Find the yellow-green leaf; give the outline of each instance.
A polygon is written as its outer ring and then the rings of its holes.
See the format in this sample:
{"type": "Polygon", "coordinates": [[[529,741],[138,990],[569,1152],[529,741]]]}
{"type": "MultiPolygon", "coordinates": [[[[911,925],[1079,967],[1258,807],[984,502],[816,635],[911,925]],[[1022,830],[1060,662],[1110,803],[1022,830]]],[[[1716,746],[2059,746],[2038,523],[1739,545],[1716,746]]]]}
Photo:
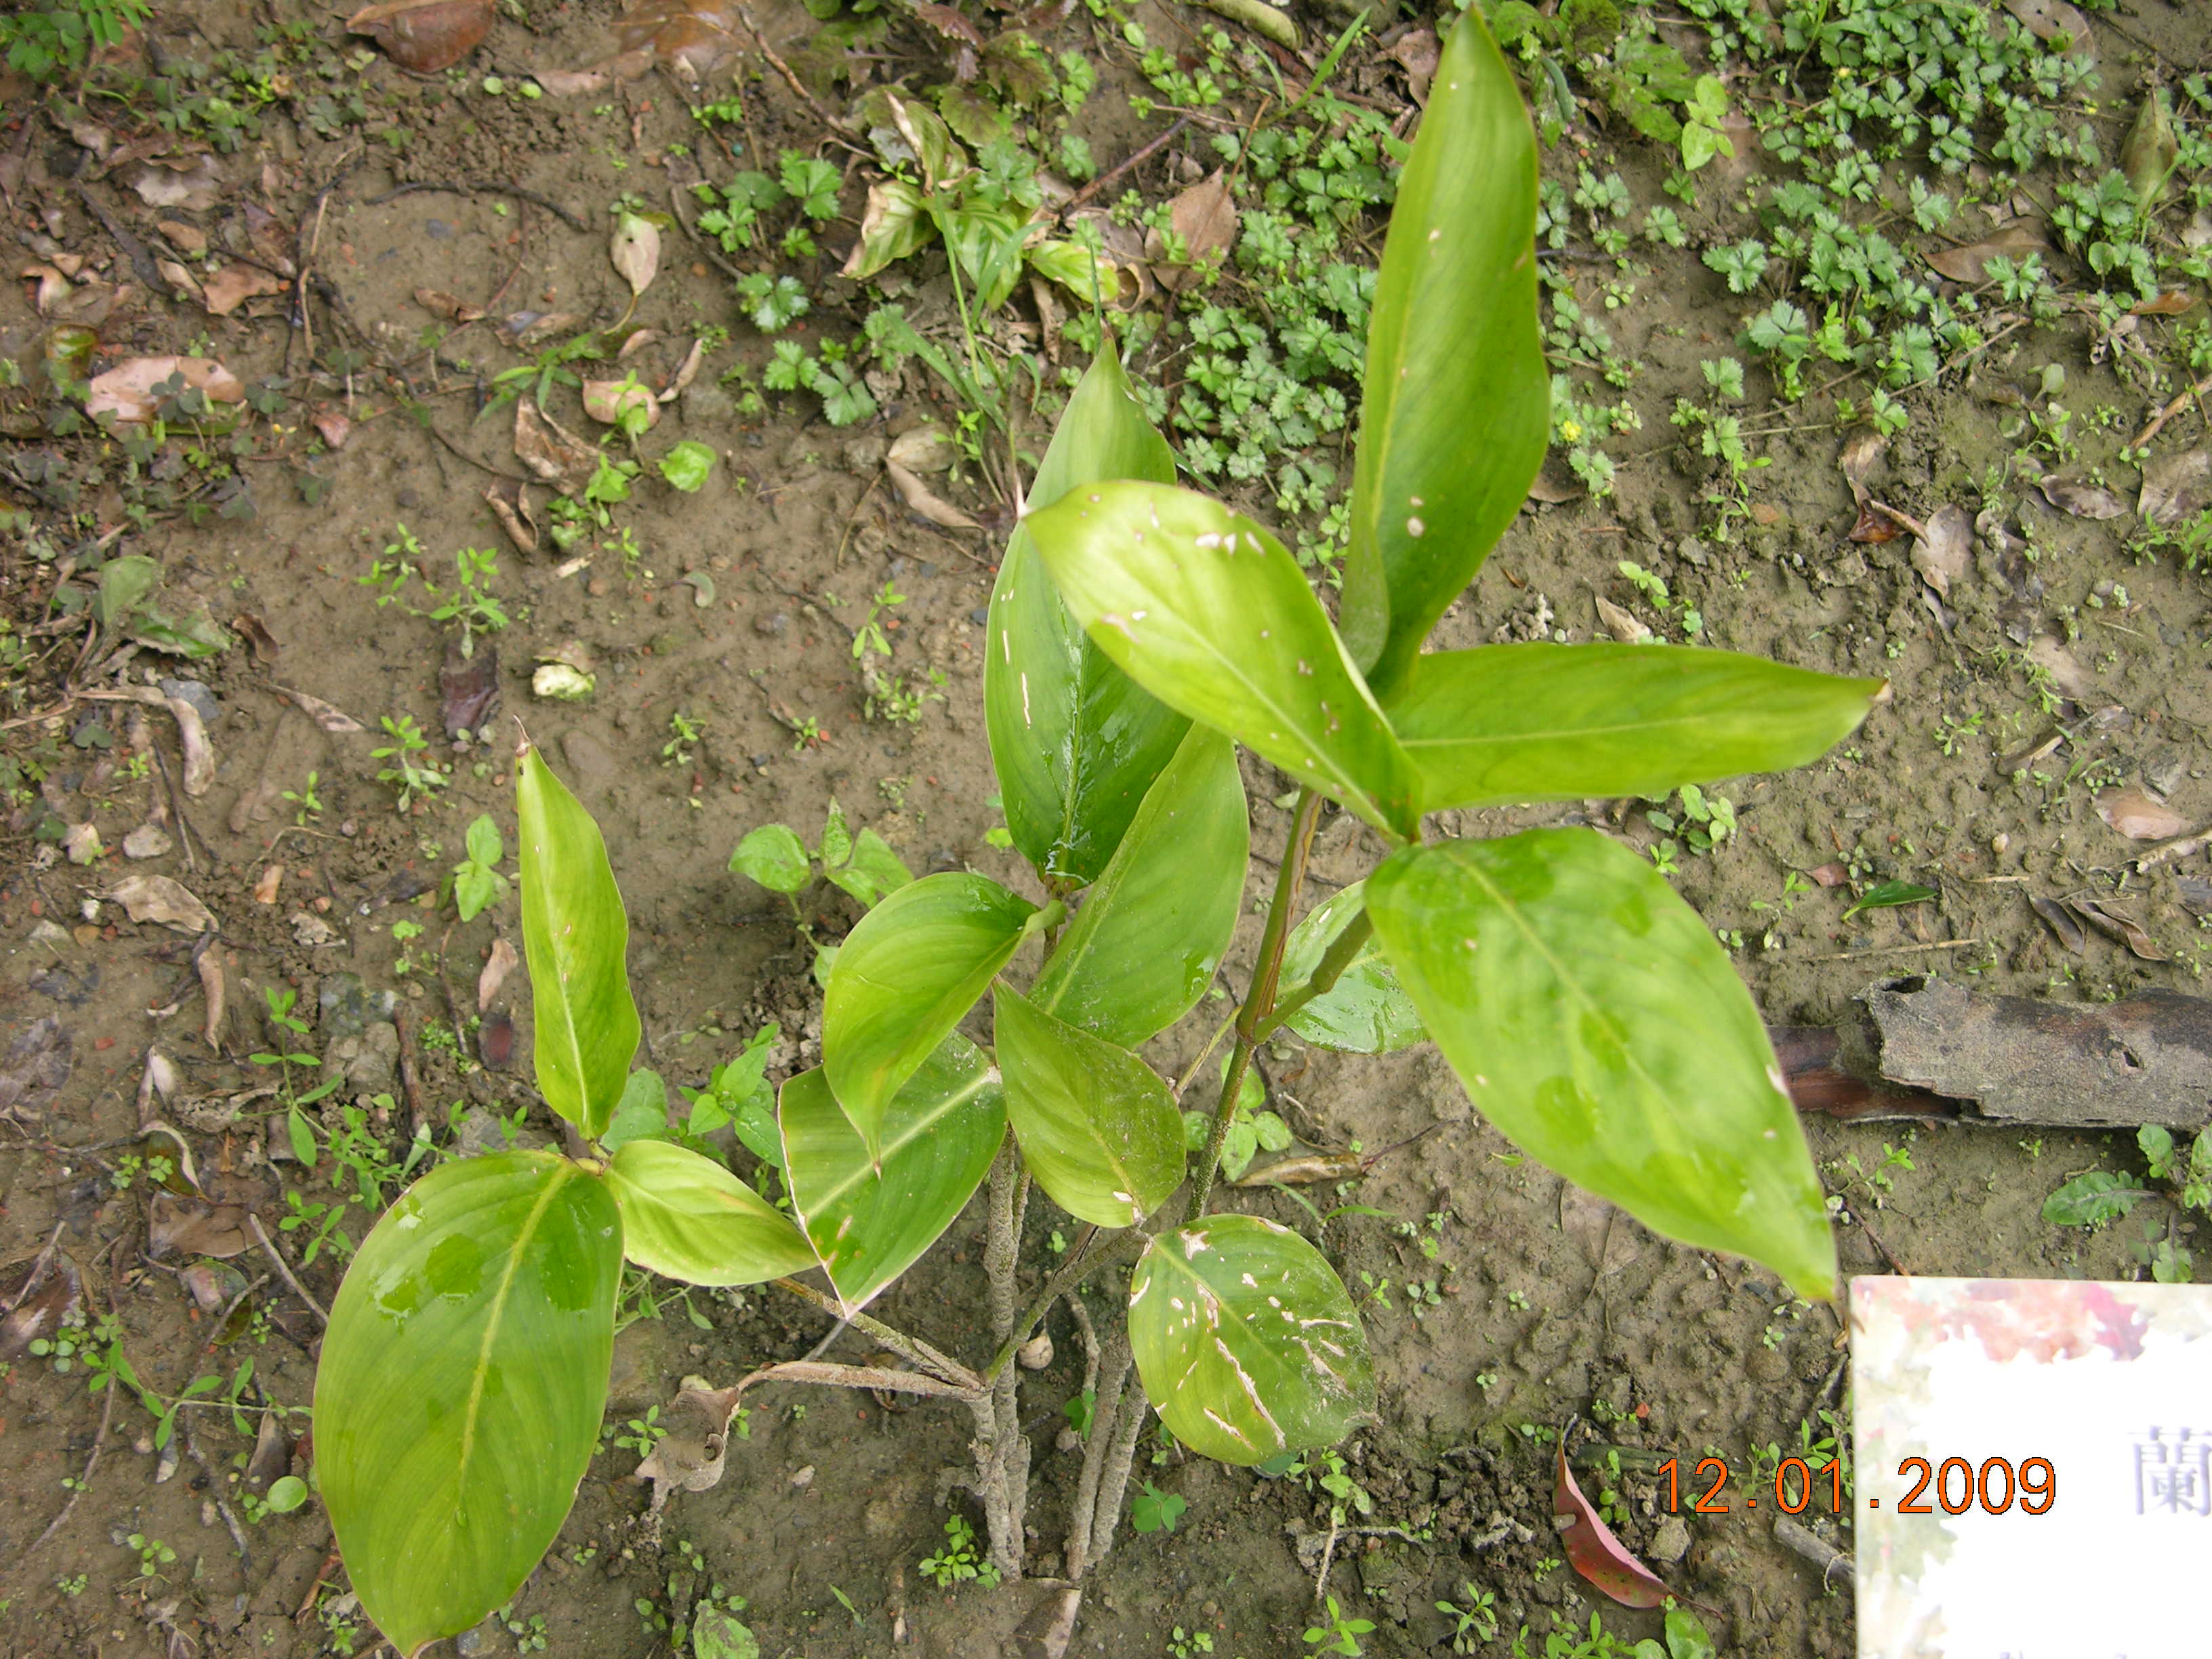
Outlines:
{"type": "Polygon", "coordinates": [[[608,1182],[623,1218],[623,1252],[630,1261],[670,1278],[707,1286],[751,1285],[816,1267],[815,1251],[790,1219],[719,1163],[665,1140],[641,1139],[627,1142],[614,1155],[608,1168],[608,1182]]]}
{"type": "Polygon", "coordinates": [[[1069,610],[1116,664],[1164,702],[1234,738],[1388,833],[1410,837],[1417,823],[1414,771],[1292,557],[1268,532],[1206,496],[1176,488],[1127,482],[1082,487],[1027,520],[1041,556],[1069,610]]]}
{"type": "Polygon", "coordinates": [[[1194,1006],[1209,985],[1233,933],[1246,875],[1249,848],[1249,810],[1233,744],[1211,727],[1191,726],[1169,766],[1158,775],[1103,872],[1092,884],[1030,994],[1038,1009],[1124,1048],[1133,1048],[1176,1022],[1194,1006]]]}
{"type": "Polygon", "coordinates": [[[1077,1218],[1116,1228],[1132,1226],[1164,1202],[1182,1181],[1187,1159],[1182,1122],[1164,1082],[1136,1055],[1045,1013],[1004,985],[994,988],[995,1049],[1004,1078],[1006,1113],[1029,1170],[1053,1200],[1077,1218]]]}
{"type": "Polygon", "coordinates": [[[1728,957],[1703,921],[1643,858],[1591,830],[1539,830],[1492,841],[1443,842],[1400,851],[1366,880],[1366,906],[1389,962],[1477,1109],[1531,1156],[1661,1232],[1700,1248],[1729,1251],[1762,1261],[1808,1298],[1831,1296],[1837,1270],[1824,1194],[1759,1015],[1728,957]]]}
{"type": "Polygon", "coordinates": [[[1631,794],[1660,799],[1681,785],[1794,767],[1813,760],[1856,727],[1887,685],[1883,680],[1831,676],[1735,652],[1655,645],[1532,643],[1422,654],[1386,711],[1421,777],[1424,811],[1631,794]]]}
{"type": "Polygon", "coordinates": [[[337,1297],[319,1358],[313,1402],[317,1476],[352,1585],[369,1617],[408,1659],[434,1640],[468,1630],[513,1596],[559,1532],[597,1443],[610,1373],[615,1300],[623,1249],[622,1218],[605,1182],[554,1153],[516,1151],[445,1164],[394,1203],[360,1247],[337,1297]]]}
{"type": "Polygon", "coordinates": [[[1196,1452],[1231,1464],[1255,1466],[1280,1454],[1332,1445],[1375,1412],[1376,1388],[1367,1344],[1349,1296],[1328,1262],[1301,1236],[1269,1220],[1240,1214],[1216,1214],[1153,1240],[1133,1272],[1128,1313],[1129,1340],[1146,1394],[1176,1437],[1196,1452]]]}
{"type": "Polygon", "coordinates": [[[973,1044],[955,1035],[926,1060],[894,1097],[883,1118],[879,1165],[842,1112],[820,1068],[794,1076],[781,1087],[779,1119],[793,1210],[847,1311],[856,1311],[920,1257],[956,1218],[984,1177],[1005,1136],[1006,1117],[998,1072],[973,1044]]]}
{"type": "Polygon", "coordinates": [[[1549,441],[1549,381],[1539,332],[1534,240],[1537,194],[1537,143],[1514,77],[1477,13],[1468,12],[1446,37],[1417,138],[1400,179],[1378,276],[1370,331],[1340,620],[1350,652],[1380,694],[1401,682],[1436,620],[1467,586],[1523,501],[1549,441]]]}

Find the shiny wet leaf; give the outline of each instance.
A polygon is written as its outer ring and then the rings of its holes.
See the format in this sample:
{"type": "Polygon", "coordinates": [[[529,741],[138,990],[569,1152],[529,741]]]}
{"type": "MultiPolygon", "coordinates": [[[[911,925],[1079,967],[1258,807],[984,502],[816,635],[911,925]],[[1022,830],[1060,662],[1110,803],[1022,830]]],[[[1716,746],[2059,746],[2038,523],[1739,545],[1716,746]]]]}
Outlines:
{"type": "Polygon", "coordinates": [[[558,1534],[597,1443],[608,1382],[623,1239],[621,1218],[605,1182],[551,1152],[499,1152],[442,1164],[393,1205],[360,1247],[333,1305],[315,1380],[316,1476],[353,1586],[368,1613],[408,1659],[434,1640],[463,1632],[511,1598],[558,1534]]]}
{"type": "Polygon", "coordinates": [[[658,1273],[691,1284],[712,1286],[755,1285],[815,1267],[815,1252],[790,1219],[719,1163],[662,1139],[641,1138],[627,1142],[615,1154],[608,1168],[608,1185],[623,1215],[624,1254],[629,1260],[658,1273]]]}
{"type": "MultiPolygon", "coordinates": [[[[1392,1052],[1423,1041],[1428,1036],[1413,1004],[1376,942],[1371,937],[1344,968],[1331,989],[1307,1002],[1285,1021],[1291,1030],[1310,1042],[1334,1050],[1370,1054],[1392,1052]]],[[[1363,912],[1364,883],[1355,883],[1331,896],[1299,923],[1287,941],[1279,983],[1285,997],[1308,981],[1330,945],[1363,912]]]]}

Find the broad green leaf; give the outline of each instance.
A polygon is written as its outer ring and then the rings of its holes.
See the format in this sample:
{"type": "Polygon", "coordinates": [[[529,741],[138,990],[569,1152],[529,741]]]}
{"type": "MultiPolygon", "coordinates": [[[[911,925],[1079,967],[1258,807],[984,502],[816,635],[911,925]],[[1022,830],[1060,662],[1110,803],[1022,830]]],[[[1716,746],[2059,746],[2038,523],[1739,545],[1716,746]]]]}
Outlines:
{"type": "Polygon", "coordinates": [[[708,477],[716,454],[711,447],[693,439],[678,442],[657,464],[662,477],[681,493],[695,493],[702,488],[708,477]]]}
{"type": "Polygon", "coordinates": [[[825,988],[823,1026],[823,1074],[836,1099],[872,1154],[881,1146],[883,1119],[895,1095],[973,1006],[1020,944],[1036,908],[983,876],[947,872],[901,887],[866,915],[842,944],[825,988]]]}
{"type": "Polygon", "coordinates": [[[863,829],[854,841],[845,861],[825,872],[829,880],[866,907],[872,908],[890,893],[911,883],[915,878],[893,849],[873,830],[863,829]]]}
{"type": "Polygon", "coordinates": [[[995,1050],[1004,1077],[1006,1110],[1028,1169],[1053,1200],[1077,1218],[1117,1229],[1133,1225],[1164,1201],[1183,1180],[1186,1164],[1182,1124],[1166,1085],[1148,1066],[1127,1050],[1051,1017],[1002,984],[994,988],[995,1050]]]}
{"type": "MultiPolygon", "coordinates": [[[[1153,780],[1174,754],[1188,722],[1135,684],[1101,652],[1067,611],[1040,563],[1026,523],[1012,535],[990,598],[985,671],[985,714],[993,760],[1013,843],[1044,878],[1087,884],[1102,872],[1153,780]]],[[[1174,455],[1138,408],[1115,346],[1108,340],[1068,402],[1028,494],[1030,511],[1049,506],[1076,486],[1127,477],[1173,483],[1174,455]]]]}
{"type": "Polygon", "coordinates": [[[596,1448],[608,1384],[623,1241],[622,1218],[605,1182],[554,1153],[515,1151],[443,1164],[394,1203],[359,1248],[333,1306],[318,1367],[313,1405],[317,1478],[353,1587],[369,1616],[408,1659],[432,1641],[465,1631],[511,1598],[558,1534],[596,1448]]]}
{"type": "Polygon", "coordinates": [[[546,766],[538,749],[526,738],[518,759],[516,783],[523,935],[532,996],[536,1083],[548,1104],[591,1139],[605,1129],[626,1086],[641,1030],[626,969],[627,919],[599,831],[588,813],[546,766]]]}
{"type": "Polygon", "coordinates": [[[1178,1020],[1204,994],[1233,933],[1246,874],[1249,847],[1248,808],[1233,744],[1211,728],[1193,726],[1153,785],[1106,868],[1089,890],[1030,994],[1039,1009],[1124,1048],[1133,1048],[1178,1020]]]}
{"type": "Polygon", "coordinates": [[[1589,830],[1542,830],[1487,842],[1452,842],[1401,850],[1366,880],[1366,905],[1389,960],[1477,1108],[1528,1153],[1659,1231],[1698,1247],[1733,1252],[1764,1262],[1808,1299],[1831,1296],[1837,1271],[1824,1194],[1759,1013],[1722,948],[1699,916],[1635,853],[1589,830]]]}
{"type": "Polygon", "coordinates": [[[926,212],[923,194],[914,184],[894,177],[872,185],[867,195],[859,236],[840,275],[854,281],[862,281],[925,246],[936,233],[934,223],[926,212]]]}
{"type": "Polygon", "coordinates": [[[772,823],[757,827],[743,838],[729,860],[729,868],[773,891],[787,895],[798,892],[807,884],[811,872],[807,851],[797,834],[783,823],[772,823]]]}
{"type": "Polygon", "coordinates": [[[782,1086],[779,1106],[787,1180],[794,1212],[848,1313],[860,1309],[921,1256],[955,1219],[984,1177],[1004,1139],[1006,1119],[999,1073],[980,1049],[954,1035],[925,1061],[891,1102],[883,1121],[879,1167],[842,1112],[819,1067],[793,1077],[782,1086]]]}
{"type": "Polygon", "coordinates": [[[1346,1289],[1326,1260],[1303,1237],[1271,1221],[1240,1214],[1218,1214],[1152,1241],[1132,1274],[1128,1335],[1146,1394],[1176,1437],[1200,1454],[1237,1465],[1256,1465],[1280,1453],[1331,1446],[1375,1411],[1376,1387],[1367,1344],[1346,1289]]]}
{"type": "MultiPolygon", "coordinates": [[[[1377,943],[1371,937],[1341,971],[1331,990],[1307,1002],[1285,1022],[1291,1030],[1316,1045],[1341,1052],[1389,1053],[1425,1040],[1428,1033],[1377,943]]],[[[1360,915],[1364,905],[1364,883],[1354,883],[1316,908],[1293,929],[1287,942],[1279,981],[1282,996],[1286,997],[1309,981],[1331,943],[1360,915]]]]}
{"type": "Polygon", "coordinates": [[[1478,15],[1469,13],[1446,38],[1419,133],[1401,178],[1377,279],[1370,331],[1340,619],[1349,651],[1380,694],[1401,683],[1435,621],[1468,585],[1521,505],[1549,441],[1549,381],[1539,332],[1534,240],[1537,194],[1536,143],[1516,81],[1478,15]]]}
{"type": "Polygon", "coordinates": [[[755,1285],[817,1266],[814,1250],[789,1219],[720,1164],[684,1148],[656,1139],[638,1139],[617,1151],[608,1168],[608,1184],[622,1212],[623,1250],[629,1260],[664,1276],[702,1286],[755,1285]]]}
{"type": "Polygon", "coordinates": [[[1043,561],[1069,610],[1116,664],[1166,704],[1231,737],[1389,833],[1410,836],[1417,822],[1414,771],[1291,554],[1259,525],[1194,492],[1139,482],[1085,486],[1026,521],[1043,561]]]}
{"type": "Polygon", "coordinates": [[[2154,1194],[2124,1177],[2106,1171],[2091,1171],[2064,1183],[2045,1200],[2040,1215],[2046,1224],[2057,1226],[2088,1226],[2112,1221],[2126,1215],[2137,1204],[2154,1194]]]}
{"type": "Polygon", "coordinates": [[[1930,901],[1940,896],[1935,887],[1895,880],[1874,883],[1842,914],[1845,921],[1864,909],[1895,908],[1930,901]]]}
{"type": "Polygon", "coordinates": [[[667,1139],[671,1136],[665,1084],[659,1073],[648,1067],[632,1072],[607,1126],[598,1138],[603,1149],[613,1152],[635,1140],[667,1139]]]}
{"type": "Polygon", "coordinates": [[[1747,654],[1687,647],[1534,643],[1486,647],[1420,655],[1401,690],[1387,701],[1387,714],[1420,775],[1424,811],[1632,794],[1660,800],[1680,785],[1798,766],[1814,759],[1856,727],[1886,686],[1882,680],[1829,676],[1747,654]]]}

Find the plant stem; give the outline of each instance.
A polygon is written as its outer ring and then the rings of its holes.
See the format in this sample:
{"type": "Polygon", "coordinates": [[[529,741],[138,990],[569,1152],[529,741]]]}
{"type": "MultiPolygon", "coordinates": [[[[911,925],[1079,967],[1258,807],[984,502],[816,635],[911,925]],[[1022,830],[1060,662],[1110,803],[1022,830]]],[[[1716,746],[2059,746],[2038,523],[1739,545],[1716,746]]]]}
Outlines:
{"type": "Polygon", "coordinates": [[[1308,981],[1274,1008],[1255,1028],[1255,1040],[1263,1041],[1304,1006],[1331,990],[1344,971],[1372,936],[1372,920],[1363,908],[1358,915],[1333,940],[1308,981]]]}
{"type": "Polygon", "coordinates": [[[1251,984],[1236,1021],[1236,1036],[1208,1139],[1193,1186],[1184,1224],[1194,1223],[1206,1211],[1244,1076],[1260,1035],[1261,1023],[1272,1012],[1292,912],[1303,881],[1322,799],[1311,787],[1301,790],[1285,853],[1279,867],[1251,984]]]}
{"type": "MultiPolygon", "coordinates": [[[[1079,1582],[1090,1563],[1093,1537],[1097,1527],[1097,1492],[1119,1420],[1127,1376],[1132,1367],[1132,1355],[1126,1332],[1116,1329],[1107,1340],[1097,1367],[1091,1423],[1085,1441],[1063,1567],[1064,1576],[1072,1582],[1079,1582]]],[[[1110,1534],[1118,1516],[1106,1516],[1106,1531],[1110,1534]]]]}
{"type": "Polygon", "coordinates": [[[1011,1360],[1017,1347],[1030,1335],[1054,1301],[1070,1293],[1092,1273],[1140,1250],[1150,1237],[1137,1227],[1117,1231],[1095,1255],[1086,1259],[1083,1252],[1099,1230],[1086,1223],[1086,1232],[1079,1237],[1067,1261],[1040,1291],[1023,1314],[983,1374],[985,1382],[995,1378],[1011,1360]]]}
{"type": "Polygon", "coordinates": [[[772,1281],[777,1286],[811,1303],[867,1334],[921,1370],[966,1390],[981,1390],[988,1381],[919,1339],[911,1337],[862,1312],[846,1312],[834,1298],[796,1279],[787,1278],[772,1281]]]}

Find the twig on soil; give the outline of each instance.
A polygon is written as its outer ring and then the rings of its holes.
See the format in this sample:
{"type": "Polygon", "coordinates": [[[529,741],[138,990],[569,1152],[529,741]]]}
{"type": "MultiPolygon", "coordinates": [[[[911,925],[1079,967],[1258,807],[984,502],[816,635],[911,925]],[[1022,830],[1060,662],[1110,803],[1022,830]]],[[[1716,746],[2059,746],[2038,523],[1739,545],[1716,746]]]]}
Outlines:
{"type": "Polygon", "coordinates": [[[100,1419],[86,1466],[60,1511],[25,1553],[25,1557],[33,1554],[58,1532],[68,1519],[79,1499],[88,1487],[105,1446],[109,1431],[118,1389],[112,1380],[105,1392],[106,1396],[100,1419]]]}
{"type": "Polygon", "coordinates": [[[1122,161],[1077,191],[1060,208],[1059,216],[1062,218],[1087,202],[1166,146],[1189,124],[1189,117],[1177,119],[1166,131],[1138,149],[1122,161]]]}
{"type": "Polygon", "coordinates": [[[1963,939],[1875,947],[1868,950],[1816,955],[1801,960],[1819,963],[1855,960],[1888,955],[1923,954],[1978,946],[1984,942],[1975,937],[1963,939]]]}
{"type": "Polygon", "coordinates": [[[509,471],[470,453],[449,438],[434,424],[426,422],[423,429],[453,455],[475,467],[502,479],[526,485],[539,482],[517,472],[509,471]]]}
{"type": "Polygon", "coordinates": [[[775,1285],[809,1302],[877,1339],[882,1345],[926,1371],[958,1388],[978,1392],[985,1387],[987,1380],[921,1340],[908,1335],[860,1311],[846,1312],[833,1298],[795,1279],[785,1278],[773,1281],[775,1285]]]}
{"type": "Polygon", "coordinates": [[[330,1316],[298,1279],[266,1231],[258,1216],[248,1211],[246,1216],[248,1227],[257,1242],[271,1261],[286,1283],[317,1316],[320,1323],[327,1327],[330,1322],[330,1316]]]}
{"type": "Polygon", "coordinates": [[[1853,1206],[1850,1211],[1852,1222],[1861,1229],[1893,1273],[1901,1277],[1914,1276],[1889,1248],[1881,1236],[1868,1222],[1862,1208],[1853,1206]]]}
{"type": "Polygon", "coordinates": [[[267,1284],[270,1276],[265,1273],[259,1276],[236,1293],[224,1306],[211,1325],[210,1334],[203,1349],[203,1355],[211,1352],[229,1320],[244,1301],[267,1284]]]}
{"type": "Polygon", "coordinates": [[[765,1382],[781,1381],[861,1389],[882,1389],[957,1399],[974,1405],[988,1398],[977,1389],[964,1388],[921,1372],[799,1360],[776,1363],[759,1368],[741,1379],[737,1387],[741,1390],[765,1382]]]}
{"type": "Polygon", "coordinates": [[[2158,410],[2142,429],[2133,440],[2130,447],[2140,450],[2151,441],[2168,422],[2179,416],[2194,402],[2212,390],[2212,376],[2208,376],[2197,381],[2158,410]]]}
{"type": "MultiPolygon", "coordinates": [[[[1104,1466],[1115,1436],[1132,1357],[1126,1333],[1117,1329],[1109,1335],[1097,1370],[1091,1425],[1087,1436],[1064,1560],[1065,1577],[1078,1583],[1095,1559],[1091,1544],[1098,1518],[1097,1493],[1104,1466]]],[[[1106,1529],[1109,1535],[1117,1516],[1109,1516],[1106,1529]]]]}
{"type": "Polygon", "coordinates": [[[1326,1581],[1332,1566],[1334,1551],[1340,1532],[1340,1523],[1338,1518],[1339,1510],[1332,1505],[1330,1530],[1321,1555],[1320,1565],[1315,1579],[1314,1605],[1319,1607],[1323,1601],[1326,1581]]]}
{"type": "Polygon", "coordinates": [[[1775,1521],[1773,1534],[1778,1542],[1820,1569],[1823,1588],[1827,1586],[1832,1574],[1839,1569],[1848,1578],[1855,1570],[1851,1555],[1836,1548],[1808,1528],[1784,1516],[1775,1521]]]}
{"type": "Polygon", "coordinates": [[[364,205],[381,205],[404,195],[422,191],[465,195],[484,194],[504,195],[546,209],[579,232],[589,232],[591,222],[571,210],[546,197],[513,184],[495,181],[469,180],[458,182],[415,181],[403,184],[382,196],[369,199],[364,205]]]}

